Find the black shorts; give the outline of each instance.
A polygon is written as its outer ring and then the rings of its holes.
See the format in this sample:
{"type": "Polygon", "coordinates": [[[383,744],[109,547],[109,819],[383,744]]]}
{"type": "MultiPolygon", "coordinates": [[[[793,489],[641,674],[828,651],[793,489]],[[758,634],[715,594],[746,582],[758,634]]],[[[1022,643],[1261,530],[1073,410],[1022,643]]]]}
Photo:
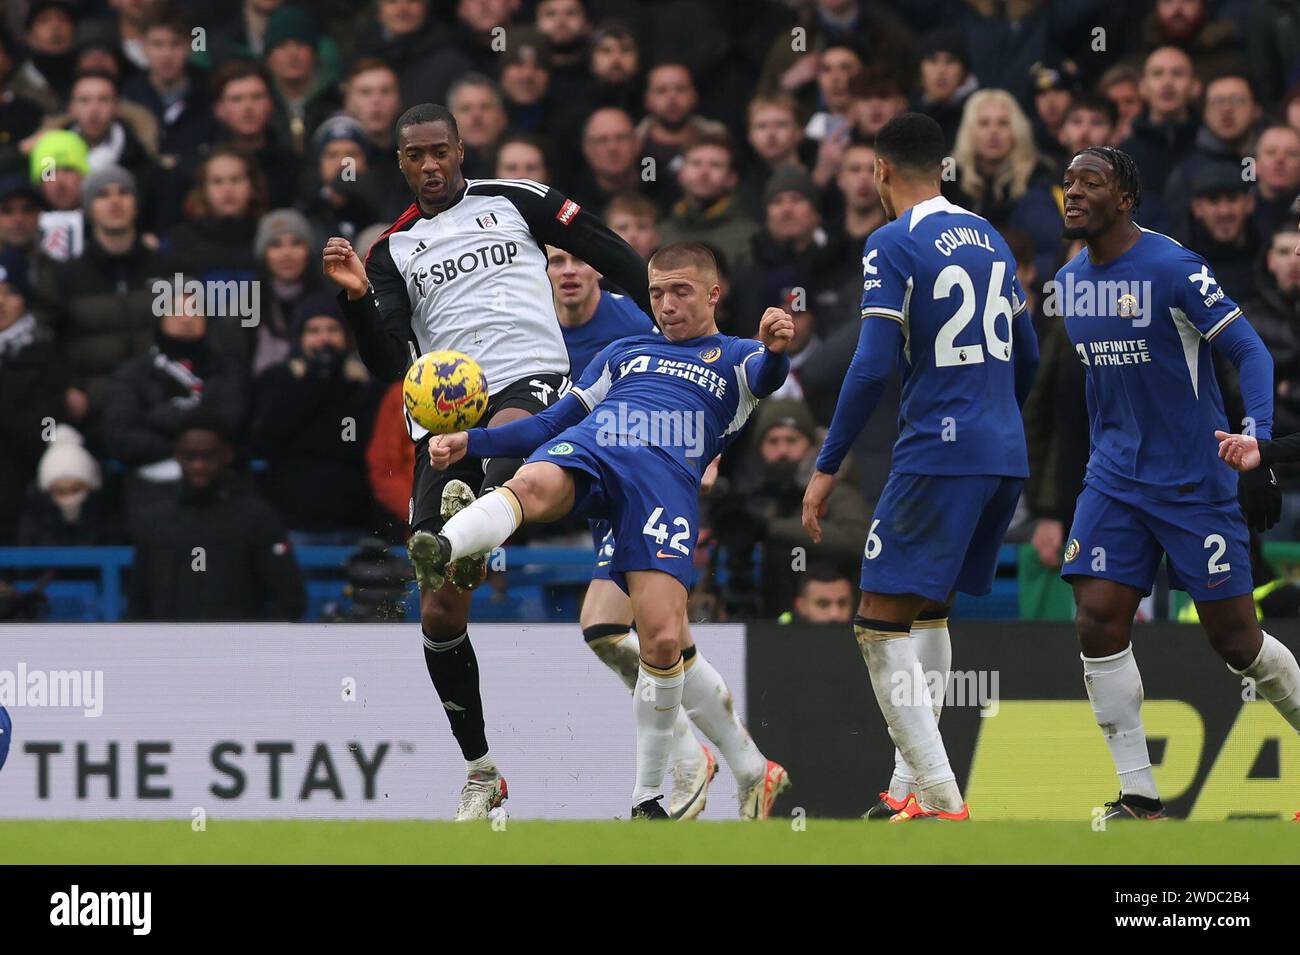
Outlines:
{"type": "MultiPolygon", "coordinates": [[[[458,479],[469,485],[476,495],[482,491],[488,461],[467,456],[443,471],[435,470],[428,460],[428,435],[416,443],[412,492],[409,508],[409,524],[412,530],[426,530],[435,532],[441,528],[443,521],[440,511],[442,490],[448,481],[458,479]]],[[[504,388],[491,398],[482,419],[484,425],[499,411],[509,408],[517,408],[536,414],[559,401],[572,387],[568,377],[558,373],[544,373],[517,380],[504,388]]],[[[494,462],[493,473],[502,473],[502,465],[511,474],[524,459],[513,459],[513,465],[499,460],[494,462]]]]}

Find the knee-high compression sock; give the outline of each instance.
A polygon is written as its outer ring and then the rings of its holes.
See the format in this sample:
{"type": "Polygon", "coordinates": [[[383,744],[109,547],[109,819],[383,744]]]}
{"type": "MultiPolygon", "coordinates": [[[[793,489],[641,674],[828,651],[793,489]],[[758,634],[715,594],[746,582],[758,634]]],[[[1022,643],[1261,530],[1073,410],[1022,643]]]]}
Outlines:
{"type": "Polygon", "coordinates": [[[688,647],[683,653],[685,672],[682,707],[696,725],[718,748],[743,790],[762,778],[766,772],[767,762],[736,713],[732,696],[726,684],[718,672],[696,647],[688,647]]]}
{"type": "Polygon", "coordinates": [[[1143,690],[1140,674],[1130,645],[1119,653],[1099,658],[1081,657],[1084,669],[1085,686],[1097,721],[1109,749],[1120,780],[1121,792],[1150,799],[1160,799],[1154,778],[1141,713],[1143,690]]]}
{"type": "Polygon", "coordinates": [[[909,627],[886,621],[855,617],[855,630],[861,651],[866,662],[875,696],[888,725],[890,735],[914,773],[919,800],[924,808],[953,812],[961,811],[962,799],[939,732],[925,678],[911,640],[909,627]]]}
{"type": "Polygon", "coordinates": [[[523,522],[522,508],[515,494],[507,488],[500,488],[479,498],[448,520],[440,532],[451,544],[451,560],[488,553],[508,539],[523,522]]]}
{"type": "MultiPolygon", "coordinates": [[[[584,639],[597,657],[619,676],[630,691],[635,689],[639,671],[639,642],[635,633],[625,626],[618,624],[597,624],[583,629],[584,639]]],[[[690,726],[690,720],[683,705],[674,726],[672,747],[669,756],[671,764],[684,763],[695,763],[702,757],[701,746],[690,726]]]]}
{"type": "MultiPolygon", "coordinates": [[[[938,723],[944,703],[944,695],[951,667],[951,645],[947,613],[940,616],[920,617],[913,623],[910,633],[911,642],[930,686],[934,716],[938,723]]],[[[900,802],[915,790],[916,783],[915,776],[899,749],[895,749],[895,767],[887,795],[900,802]]]]}
{"type": "Polygon", "coordinates": [[[633,806],[662,795],[662,786],[673,738],[673,728],[680,710],[684,678],[681,657],[669,667],[663,669],[641,661],[638,680],[633,692],[633,709],[636,728],[636,782],[632,795],[633,806]]]}
{"type": "Polygon", "coordinates": [[[1263,632],[1263,644],[1257,657],[1249,666],[1241,670],[1228,667],[1235,673],[1253,680],[1257,694],[1272,704],[1293,729],[1300,731],[1300,668],[1295,657],[1288,648],[1267,632],[1263,632]]]}
{"type": "Polygon", "coordinates": [[[445,710],[453,733],[471,769],[489,769],[491,765],[485,733],[477,660],[467,630],[447,641],[434,641],[426,634],[424,638],[424,652],[427,670],[445,710]]]}

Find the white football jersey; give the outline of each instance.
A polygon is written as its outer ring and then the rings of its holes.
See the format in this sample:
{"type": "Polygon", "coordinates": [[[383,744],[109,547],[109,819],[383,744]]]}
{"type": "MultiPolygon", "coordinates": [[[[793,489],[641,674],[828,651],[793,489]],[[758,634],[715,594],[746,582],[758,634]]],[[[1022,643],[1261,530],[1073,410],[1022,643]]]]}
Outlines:
{"type": "Polygon", "coordinates": [[[545,243],[555,245],[583,259],[634,298],[649,313],[646,267],[639,255],[595,217],[551,187],[529,180],[467,180],[460,197],[435,215],[423,215],[415,203],[374,243],[365,263],[373,294],[354,303],[343,301],[363,360],[379,378],[398,378],[416,356],[432,350],[458,350],[471,356],[482,366],[492,395],[530,374],[569,373],[569,363],[546,269],[545,243]]]}

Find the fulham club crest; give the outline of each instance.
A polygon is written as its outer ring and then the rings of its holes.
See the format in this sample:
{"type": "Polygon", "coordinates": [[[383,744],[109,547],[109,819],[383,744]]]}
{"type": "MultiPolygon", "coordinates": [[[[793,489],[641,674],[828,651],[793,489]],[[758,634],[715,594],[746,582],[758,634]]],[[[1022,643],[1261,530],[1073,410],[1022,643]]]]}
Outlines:
{"type": "Polygon", "coordinates": [[[496,227],[498,221],[494,213],[489,212],[477,217],[475,221],[481,229],[490,229],[496,227]]]}

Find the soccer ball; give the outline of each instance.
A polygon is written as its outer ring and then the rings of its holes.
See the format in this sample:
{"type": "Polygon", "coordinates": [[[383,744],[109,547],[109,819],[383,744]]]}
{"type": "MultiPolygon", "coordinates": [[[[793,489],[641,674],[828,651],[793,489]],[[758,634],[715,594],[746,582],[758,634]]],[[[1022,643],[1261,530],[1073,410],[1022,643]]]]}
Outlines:
{"type": "Polygon", "coordinates": [[[487,408],[489,397],[486,378],[479,364],[470,356],[456,351],[444,350],[429,352],[420,356],[408,370],[403,383],[403,396],[406,409],[413,420],[433,434],[447,434],[472,428],[478,422],[487,408]]]}

